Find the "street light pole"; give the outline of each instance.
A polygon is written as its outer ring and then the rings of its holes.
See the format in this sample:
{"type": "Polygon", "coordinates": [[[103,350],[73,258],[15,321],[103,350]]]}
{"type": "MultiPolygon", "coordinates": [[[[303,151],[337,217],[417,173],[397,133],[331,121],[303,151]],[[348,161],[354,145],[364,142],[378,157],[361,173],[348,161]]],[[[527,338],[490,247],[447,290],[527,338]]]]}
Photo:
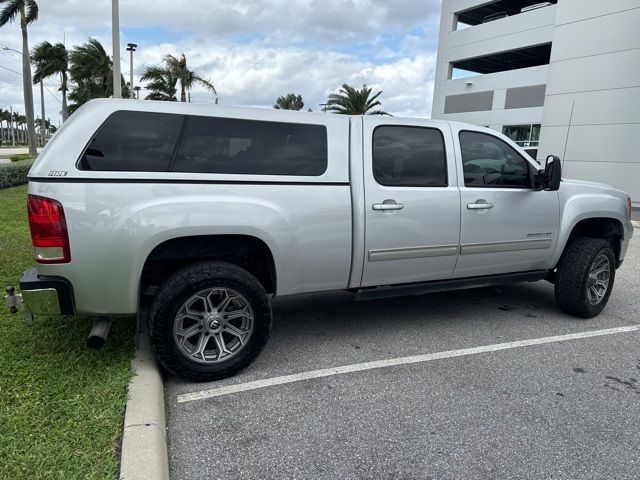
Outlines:
{"type": "Polygon", "coordinates": [[[133,53],[136,49],[137,48],[137,44],[132,43],[128,43],[127,46],[126,50],[130,52],[130,98],[133,99],[135,98],[134,92],[133,79],[133,53]]]}
{"type": "Polygon", "coordinates": [[[46,144],[45,115],[44,89],[43,79],[41,79],[39,83],[40,83],[41,105],[41,123],[40,125],[41,143],[44,148],[45,142],[46,144]]]}
{"type": "Polygon", "coordinates": [[[113,98],[122,98],[121,87],[121,78],[119,32],[119,6],[118,4],[119,0],[112,0],[112,37],[113,59],[113,98]]]}

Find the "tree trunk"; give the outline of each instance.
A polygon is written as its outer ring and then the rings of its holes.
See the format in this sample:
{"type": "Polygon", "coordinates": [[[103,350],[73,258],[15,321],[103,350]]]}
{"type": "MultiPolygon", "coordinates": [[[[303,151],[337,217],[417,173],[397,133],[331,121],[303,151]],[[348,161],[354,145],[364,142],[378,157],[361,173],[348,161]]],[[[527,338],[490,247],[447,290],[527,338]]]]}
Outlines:
{"type": "Polygon", "coordinates": [[[179,101],[187,103],[186,102],[186,93],[184,85],[181,85],[181,100],[179,101]]]}
{"type": "Polygon", "coordinates": [[[46,143],[46,134],[45,111],[44,92],[44,88],[43,81],[41,78],[40,83],[41,105],[41,121],[40,126],[41,140],[41,144],[43,148],[46,143]]]}
{"type": "Polygon", "coordinates": [[[62,109],[61,113],[63,123],[68,118],[69,114],[68,115],[67,94],[67,76],[66,72],[62,72],[62,83],[61,87],[62,93],[62,109]]]}
{"type": "Polygon", "coordinates": [[[27,123],[28,135],[29,155],[33,156],[37,156],[36,138],[34,116],[33,93],[30,56],[29,55],[28,37],[24,2],[20,2],[21,27],[22,35],[22,43],[23,83],[25,110],[27,123]]]}

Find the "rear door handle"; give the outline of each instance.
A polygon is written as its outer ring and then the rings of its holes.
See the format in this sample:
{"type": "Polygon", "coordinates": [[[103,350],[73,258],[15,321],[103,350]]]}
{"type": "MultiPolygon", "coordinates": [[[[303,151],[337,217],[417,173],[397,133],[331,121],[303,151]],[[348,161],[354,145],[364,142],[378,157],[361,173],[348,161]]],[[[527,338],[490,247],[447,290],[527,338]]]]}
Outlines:
{"type": "Polygon", "coordinates": [[[404,208],[404,206],[405,205],[396,203],[395,200],[386,200],[382,203],[374,204],[372,206],[373,210],[383,211],[400,210],[404,208]]]}
{"type": "Polygon", "coordinates": [[[480,199],[475,202],[476,203],[471,203],[467,204],[467,209],[474,210],[484,210],[489,209],[494,207],[493,203],[488,203],[486,200],[480,199]]]}

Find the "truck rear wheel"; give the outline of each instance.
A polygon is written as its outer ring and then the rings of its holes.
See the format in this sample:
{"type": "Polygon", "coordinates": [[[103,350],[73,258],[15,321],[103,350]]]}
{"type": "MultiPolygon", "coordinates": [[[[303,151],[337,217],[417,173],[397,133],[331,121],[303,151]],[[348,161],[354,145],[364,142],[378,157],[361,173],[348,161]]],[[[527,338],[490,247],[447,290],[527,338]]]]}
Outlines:
{"type": "Polygon", "coordinates": [[[173,274],[160,288],[154,298],[150,312],[149,339],[159,361],[169,371],[183,378],[195,381],[209,381],[229,377],[246,367],[256,358],[268,339],[272,321],[272,311],[267,293],[257,279],[243,269],[233,264],[220,262],[208,262],[191,265],[173,274]]]}
{"type": "Polygon", "coordinates": [[[590,318],[599,314],[605,306],[611,293],[615,276],[615,257],[611,245],[605,240],[584,237],[574,240],[568,247],[563,259],[558,267],[555,283],[555,294],[557,302],[561,309],[570,314],[584,318],[590,318]]]}

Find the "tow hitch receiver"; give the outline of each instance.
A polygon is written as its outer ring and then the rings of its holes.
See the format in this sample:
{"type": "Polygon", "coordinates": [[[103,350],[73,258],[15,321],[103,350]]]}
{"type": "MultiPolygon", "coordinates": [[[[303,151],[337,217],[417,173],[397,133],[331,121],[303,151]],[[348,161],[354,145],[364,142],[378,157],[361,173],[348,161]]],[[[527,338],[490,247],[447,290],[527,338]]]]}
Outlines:
{"type": "Polygon", "coordinates": [[[15,287],[10,286],[5,289],[7,294],[4,298],[5,304],[9,309],[10,313],[14,314],[18,312],[20,306],[24,304],[25,312],[25,321],[27,324],[31,324],[33,320],[33,316],[24,302],[22,294],[15,294],[15,287]]]}

